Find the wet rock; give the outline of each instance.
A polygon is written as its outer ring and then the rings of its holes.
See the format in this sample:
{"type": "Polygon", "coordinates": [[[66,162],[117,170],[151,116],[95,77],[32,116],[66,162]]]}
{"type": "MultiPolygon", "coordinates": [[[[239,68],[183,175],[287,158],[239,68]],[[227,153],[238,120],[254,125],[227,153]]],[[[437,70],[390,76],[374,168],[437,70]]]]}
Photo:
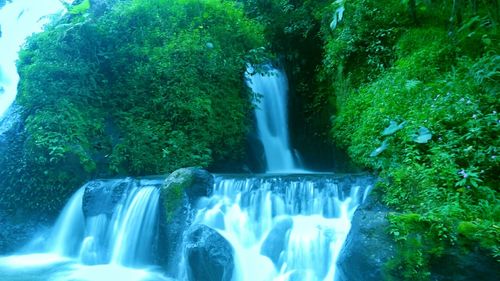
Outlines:
{"type": "Polygon", "coordinates": [[[282,216],[284,217],[277,218],[275,224],[272,229],[267,236],[262,245],[261,250],[261,254],[266,256],[270,258],[275,265],[278,266],[279,262],[280,255],[284,248],[287,241],[288,232],[292,228],[293,224],[292,218],[287,216],[282,216]]]}
{"type": "Polygon", "coordinates": [[[183,168],[175,171],[167,177],[160,188],[160,201],[162,205],[160,213],[160,243],[159,248],[160,256],[158,263],[163,264],[168,273],[175,274],[178,268],[178,264],[182,250],[182,239],[184,231],[188,228],[194,215],[192,205],[201,198],[208,195],[211,191],[213,187],[213,175],[205,170],[198,168],[183,168]]]}
{"type": "Polygon", "coordinates": [[[234,251],[229,242],[215,230],[205,225],[198,224],[191,227],[188,231],[184,251],[188,266],[187,273],[189,281],[231,281],[234,268],[234,259],[233,255],[234,251]]]}
{"type": "Polygon", "coordinates": [[[9,145],[16,140],[22,132],[24,128],[23,120],[21,119],[21,115],[22,107],[21,107],[14,103],[4,114],[3,116],[0,116],[0,155],[6,155],[9,145]]]}
{"type": "Polygon", "coordinates": [[[116,205],[121,200],[126,189],[134,182],[131,178],[120,180],[98,180],[92,181],[86,184],[82,201],[82,207],[85,217],[95,216],[101,214],[112,215],[116,205]]]}
{"type": "Polygon", "coordinates": [[[197,168],[187,168],[192,175],[192,180],[191,185],[187,186],[185,190],[190,200],[196,200],[203,196],[207,196],[211,195],[213,187],[214,182],[214,178],[212,174],[207,171],[203,169],[197,168]]]}
{"type": "Polygon", "coordinates": [[[174,215],[178,209],[182,206],[183,197],[187,194],[187,198],[191,203],[202,197],[210,195],[214,180],[212,175],[204,169],[196,168],[181,168],[170,174],[165,180],[161,188],[161,196],[166,215],[167,222],[174,219],[174,215]]]}
{"type": "Polygon", "coordinates": [[[389,235],[387,231],[389,224],[387,217],[389,210],[381,204],[375,196],[368,198],[367,202],[358,208],[354,215],[352,222],[352,227],[337,261],[338,271],[337,273],[339,281],[356,281],[360,280],[367,281],[375,281],[384,280],[383,275],[383,270],[385,263],[394,257],[396,248],[395,243],[389,235]]]}
{"type": "Polygon", "coordinates": [[[209,195],[211,191],[213,184],[214,180],[212,174],[205,170],[200,168],[191,167],[189,168],[182,168],[175,171],[170,174],[165,180],[162,187],[162,192],[168,192],[172,191],[178,193],[185,192],[191,200],[195,200],[200,197],[209,195]]]}

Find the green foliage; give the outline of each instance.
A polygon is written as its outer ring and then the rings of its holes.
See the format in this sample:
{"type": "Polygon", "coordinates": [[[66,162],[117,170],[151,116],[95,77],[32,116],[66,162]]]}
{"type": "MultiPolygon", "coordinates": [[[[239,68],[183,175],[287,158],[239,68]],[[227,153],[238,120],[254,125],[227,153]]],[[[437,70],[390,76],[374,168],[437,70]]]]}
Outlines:
{"type": "Polygon", "coordinates": [[[69,7],[68,12],[69,13],[73,15],[83,14],[89,10],[91,3],[90,5],[90,0],[84,0],[79,4],[77,4],[69,7]]]}
{"type": "MultiPolygon", "coordinates": [[[[48,26],[45,31],[30,38],[21,53],[18,66],[21,79],[18,98],[25,111],[25,137],[16,149],[23,155],[25,168],[18,168],[21,158],[1,165],[10,167],[2,172],[0,184],[21,193],[32,194],[29,209],[36,209],[48,202],[38,194],[49,185],[56,195],[57,203],[43,207],[56,211],[68,194],[90,177],[102,176],[156,174],[169,172],[183,166],[197,166],[208,167],[216,161],[238,159],[242,156],[251,107],[251,94],[242,81],[247,63],[261,63],[264,57],[262,27],[247,17],[234,1],[159,0],[149,1],[120,1],[108,12],[98,17],[91,14],[80,15],[89,8],[89,0],[72,7],[69,15],[60,22],[48,26]]],[[[2,194],[2,204],[13,210],[20,200],[28,199],[12,196],[7,201],[2,194]]]]}
{"type": "Polygon", "coordinates": [[[417,1],[417,22],[410,21],[402,1],[384,1],[384,13],[380,12],[381,1],[346,1],[343,21],[326,37],[324,66],[321,75],[331,83],[331,91],[335,93],[338,113],[334,116],[331,134],[349,153],[356,162],[379,172],[382,179],[378,187],[383,193],[384,201],[398,212],[391,215],[391,233],[399,248],[397,257],[388,264],[388,279],[401,280],[429,280],[433,257],[439,257],[453,248],[474,249],[474,241],[498,260],[499,250],[498,220],[499,216],[498,187],[500,182],[498,152],[500,126],[498,112],[500,108],[498,92],[500,79],[498,48],[499,37],[495,17],[480,8],[475,16],[464,12],[462,24],[450,32],[443,20],[453,11],[446,3],[426,3],[417,1]]]}
{"type": "Polygon", "coordinates": [[[408,19],[405,15],[406,8],[400,0],[383,1],[383,6],[378,0],[344,1],[344,19],[336,29],[323,31],[326,40],[322,79],[329,79],[336,77],[337,70],[340,66],[344,75],[349,73],[353,84],[357,85],[375,77],[390,65],[394,59],[394,42],[407,24],[408,19]]]}

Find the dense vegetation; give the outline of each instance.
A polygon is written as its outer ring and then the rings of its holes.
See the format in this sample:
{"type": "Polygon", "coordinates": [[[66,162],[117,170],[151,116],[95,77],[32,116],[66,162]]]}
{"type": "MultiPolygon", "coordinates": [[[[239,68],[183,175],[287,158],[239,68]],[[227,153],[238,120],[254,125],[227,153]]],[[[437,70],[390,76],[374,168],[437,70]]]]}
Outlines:
{"type": "Polygon", "coordinates": [[[322,75],[331,81],[332,90],[335,95],[338,113],[333,118],[332,136],[345,147],[356,162],[380,172],[381,180],[379,186],[384,202],[397,211],[390,218],[392,225],[390,231],[400,247],[399,256],[388,265],[389,273],[397,280],[427,280],[434,261],[449,254],[455,249],[462,254],[478,246],[500,261],[500,231],[499,227],[500,207],[498,199],[500,130],[499,106],[500,66],[498,22],[498,7],[495,1],[452,1],[418,1],[384,1],[358,0],[338,4],[338,8],[344,8],[344,19],[334,28],[327,32],[322,75]]]}
{"type": "Polygon", "coordinates": [[[420,1],[416,0],[278,1],[253,1],[248,13],[266,23],[266,36],[294,67],[290,72],[297,72],[302,79],[292,79],[293,87],[305,92],[305,117],[319,129],[326,120],[325,115],[335,112],[331,119],[331,135],[334,141],[345,149],[356,163],[379,173],[381,179],[377,190],[386,204],[395,211],[390,217],[391,227],[389,231],[399,246],[398,256],[387,265],[387,279],[402,280],[430,280],[430,271],[438,268],[441,260],[454,255],[464,255],[471,251],[485,252],[500,262],[500,242],[498,188],[500,183],[498,151],[500,143],[499,92],[500,66],[498,22],[499,18],[498,1],[420,1]],[[322,50],[317,51],[318,40],[322,50]]]}
{"type": "Polygon", "coordinates": [[[88,177],[164,173],[183,166],[208,166],[217,161],[241,157],[251,96],[242,81],[246,62],[256,62],[262,57],[264,38],[285,65],[294,91],[301,101],[301,125],[308,125],[301,137],[326,136],[345,149],[356,163],[381,175],[377,193],[392,210],[389,231],[399,247],[398,256],[387,265],[387,280],[429,280],[442,258],[474,252],[485,253],[500,262],[500,205],[498,201],[499,174],[500,88],[499,11],[498,0],[337,0],[265,0],[225,1],[168,0],[134,1],[119,4],[101,17],[87,13],[85,2],[70,9],[71,16],[31,38],[22,53],[19,68],[22,79],[18,101],[24,108],[25,128],[5,158],[0,160],[0,184],[17,192],[3,192],[1,201],[8,209],[27,201],[26,209],[56,210],[70,193],[88,177]]]}
{"type": "Polygon", "coordinates": [[[185,166],[209,166],[215,161],[234,159],[242,156],[252,96],[242,80],[247,63],[256,63],[262,54],[263,39],[260,25],[246,18],[242,10],[231,1],[159,0],[155,1],[121,1],[101,17],[89,12],[89,1],[83,1],[69,9],[69,17],[47,27],[46,31],[30,38],[21,53],[18,67],[21,78],[17,102],[24,108],[25,128],[17,142],[10,147],[9,158],[1,160],[0,185],[9,188],[2,193],[1,203],[12,210],[22,202],[27,202],[22,209],[57,210],[72,191],[90,177],[103,176],[161,174],[185,166]]]}

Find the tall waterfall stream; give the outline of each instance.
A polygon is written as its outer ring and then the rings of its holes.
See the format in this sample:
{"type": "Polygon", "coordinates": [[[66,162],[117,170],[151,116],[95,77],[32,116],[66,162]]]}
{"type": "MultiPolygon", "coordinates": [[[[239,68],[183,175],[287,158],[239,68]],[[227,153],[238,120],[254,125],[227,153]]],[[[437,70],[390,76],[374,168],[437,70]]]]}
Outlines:
{"type": "MultiPolygon", "coordinates": [[[[354,212],[366,197],[370,187],[370,181],[362,177],[344,177],[304,170],[299,164],[291,146],[288,134],[287,99],[288,86],[285,74],[278,69],[269,69],[269,75],[256,74],[245,77],[250,88],[260,96],[256,105],[257,132],[264,148],[266,163],[266,173],[259,175],[216,175],[211,196],[203,199],[204,204],[195,205],[191,224],[203,224],[214,229],[228,241],[234,250],[234,270],[232,276],[232,281],[335,281],[337,258],[349,231],[354,212]]],[[[31,244],[15,255],[0,257],[0,280],[52,280],[56,281],[83,280],[93,281],[102,280],[185,280],[186,260],[179,255],[177,276],[167,276],[155,256],[160,237],[158,233],[160,218],[159,214],[160,180],[145,181],[128,179],[92,181],[79,189],[68,202],[50,232],[35,238],[31,244]],[[84,210],[85,190],[91,188],[103,189],[102,195],[98,200],[106,209],[94,214],[84,210]]],[[[13,53],[1,53],[0,58],[0,80],[3,93],[0,104],[0,118],[14,98],[18,77],[12,66],[17,57],[17,51],[24,38],[40,27],[39,17],[53,13],[61,9],[58,5],[45,5],[46,10],[35,9],[22,0],[17,0],[0,10],[0,18],[4,34],[0,41],[1,46],[18,46],[9,48],[13,53]],[[7,32],[15,22],[29,16],[36,29],[23,31],[23,38],[9,36],[7,32]],[[6,17],[7,14],[22,13],[16,18],[6,17]],[[29,6],[40,13],[29,13],[29,6]]],[[[46,4],[59,1],[40,1],[46,4]]]]}

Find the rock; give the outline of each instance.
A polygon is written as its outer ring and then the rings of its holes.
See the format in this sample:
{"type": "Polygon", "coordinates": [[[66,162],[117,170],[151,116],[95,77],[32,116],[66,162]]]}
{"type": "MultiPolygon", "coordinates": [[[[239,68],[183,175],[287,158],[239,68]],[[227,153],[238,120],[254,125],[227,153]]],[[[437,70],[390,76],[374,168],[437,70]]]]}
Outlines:
{"type": "Polygon", "coordinates": [[[292,218],[287,216],[282,216],[284,217],[277,218],[275,223],[272,229],[267,236],[263,243],[261,247],[261,254],[266,256],[270,258],[277,267],[279,262],[280,255],[284,248],[287,241],[287,237],[288,231],[292,228],[293,224],[292,218]]]}
{"type": "Polygon", "coordinates": [[[86,183],[82,203],[82,208],[85,217],[95,216],[101,214],[112,215],[116,205],[122,198],[125,191],[133,182],[133,180],[129,178],[121,180],[96,180],[86,183]]]}
{"type": "Polygon", "coordinates": [[[367,281],[375,281],[384,280],[383,275],[384,264],[395,256],[396,247],[395,243],[389,235],[387,231],[389,224],[387,217],[389,210],[379,202],[374,196],[368,198],[367,202],[358,208],[353,217],[351,230],[341,251],[337,262],[338,270],[337,277],[339,281],[356,281],[360,280],[367,281]]]}
{"type": "Polygon", "coordinates": [[[167,272],[174,275],[178,269],[178,262],[180,257],[183,233],[189,226],[193,215],[192,206],[199,199],[208,195],[213,187],[213,176],[205,170],[197,168],[183,168],[175,171],[168,176],[160,188],[160,201],[162,205],[160,215],[160,243],[159,248],[160,256],[158,263],[164,265],[167,272]]]}
{"type": "Polygon", "coordinates": [[[4,114],[3,116],[0,116],[0,155],[5,155],[8,145],[12,142],[19,136],[23,129],[23,121],[21,118],[21,114],[22,108],[15,103],[14,102],[4,114]]]}
{"type": "Polygon", "coordinates": [[[0,209],[0,255],[11,254],[21,249],[25,246],[30,244],[33,240],[33,238],[45,232],[49,229],[50,222],[49,218],[39,215],[28,216],[26,215],[12,216],[0,209]]]}
{"type": "Polygon", "coordinates": [[[189,281],[229,281],[232,279],[234,264],[233,248],[227,240],[215,230],[205,225],[198,224],[191,227],[186,236],[185,248],[184,250],[187,263],[187,273],[189,281]]]}
{"type": "Polygon", "coordinates": [[[203,196],[208,196],[213,186],[213,176],[205,170],[197,168],[181,168],[170,174],[165,180],[161,188],[161,193],[163,205],[165,209],[167,222],[173,219],[173,216],[176,210],[181,207],[181,203],[185,193],[188,197],[189,201],[193,202],[203,196]]]}
{"type": "Polygon", "coordinates": [[[185,189],[189,199],[193,201],[198,199],[203,196],[207,196],[211,195],[213,187],[214,181],[214,176],[207,171],[203,169],[197,168],[186,168],[191,172],[193,176],[192,178],[193,180],[190,186],[185,189]]]}
{"type": "MultiPolygon", "coordinates": [[[[336,281],[373,281],[386,280],[383,275],[384,266],[390,260],[396,257],[397,251],[396,245],[388,233],[389,222],[387,216],[390,210],[382,204],[376,196],[370,196],[365,204],[361,205],[355,213],[352,222],[352,226],[337,262],[338,274],[336,281]]],[[[479,280],[489,281],[497,280],[500,269],[500,264],[490,256],[477,248],[467,253],[457,247],[449,247],[440,258],[435,257],[430,262],[431,281],[456,281],[479,280]]]]}

